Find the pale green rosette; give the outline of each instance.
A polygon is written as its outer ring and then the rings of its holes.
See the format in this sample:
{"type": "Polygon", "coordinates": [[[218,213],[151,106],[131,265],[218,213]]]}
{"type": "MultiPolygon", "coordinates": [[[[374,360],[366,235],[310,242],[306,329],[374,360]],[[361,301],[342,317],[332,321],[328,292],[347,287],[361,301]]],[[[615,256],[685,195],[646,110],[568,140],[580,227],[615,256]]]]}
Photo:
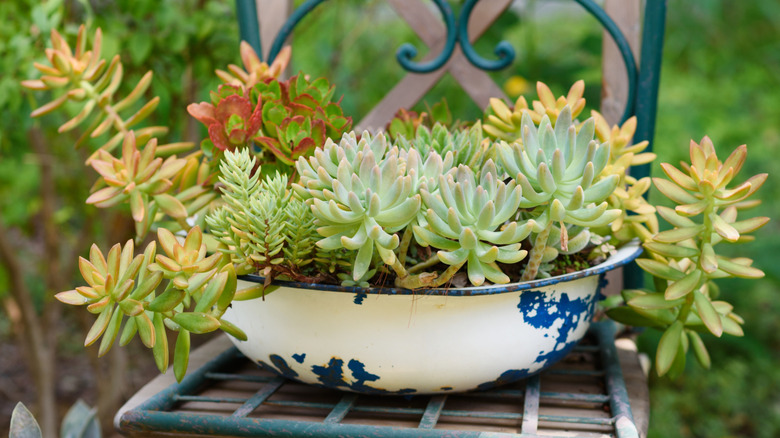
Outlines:
{"type": "Polygon", "coordinates": [[[488,160],[482,170],[478,184],[475,173],[468,167],[462,165],[452,172],[439,178],[438,193],[431,193],[426,187],[421,188],[425,211],[426,226],[414,226],[415,231],[424,246],[432,246],[440,250],[437,254],[440,261],[450,266],[445,274],[439,276],[437,283],[445,282],[466,263],[469,281],[476,286],[482,285],[486,279],[494,283],[507,283],[511,280],[501,270],[497,263],[517,263],[525,258],[527,251],[521,249],[520,242],[528,236],[535,224],[532,219],[521,223],[509,220],[516,215],[521,199],[521,189],[512,180],[507,184],[500,180],[492,160],[488,160]]]}
{"type": "Polygon", "coordinates": [[[578,132],[573,122],[570,109],[567,105],[561,110],[554,127],[547,116],[543,117],[538,127],[534,125],[531,116],[524,112],[522,119],[522,141],[509,144],[503,141],[497,145],[499,163],[508,174],[515,179],[523,194],[519,207],[530,210],[529,214],[537,223],[533,232],[537,233],[523,280],[531,280],[536,277],[541,263],[555,258],[559,250],[565,252],[575,252],[580,250],[590,241],[588,228],[608,225],[620,215],[620,210],[610,209],[605,201],[617,186],[620,178],[616,175],[602,175],[609,159],[610,148],[608,143],[600,143],[594,139],[595,124],[592,118],[584,122],[578,132]],[[569,239],[569,227],[577,234],[569,239]],[[556,237],[555,242],[550,242],[550,237],[556,237]]]}
{"type": "Polygon", "coordinates": [[[356,134],[352,132],[344,135],[338,144],[330,140],[309,159],[300,158],[296,164],[300,177],[300,183],[293,186],[294,190],[309,200],[311,209],[321,226],[316,230],[325,237],[316,243],[323,250],[336,250],[343,248],[357,252],[354,260],[352,276],[354,282],[361,281],[372,265],[374,253],[378,254],[382,261],[393,268],[400,278],[407,276],[394,251],[399,245],[400,240],[396,232],[402,230],[417,216],[421,203],[420,195],[415,192],[416,185],[414,172],[407,172],[407,167],[399,159],[399,148],[389,146],[384,135],[380,133],[373,137],[365,131],[358,142],[356,134]]]}

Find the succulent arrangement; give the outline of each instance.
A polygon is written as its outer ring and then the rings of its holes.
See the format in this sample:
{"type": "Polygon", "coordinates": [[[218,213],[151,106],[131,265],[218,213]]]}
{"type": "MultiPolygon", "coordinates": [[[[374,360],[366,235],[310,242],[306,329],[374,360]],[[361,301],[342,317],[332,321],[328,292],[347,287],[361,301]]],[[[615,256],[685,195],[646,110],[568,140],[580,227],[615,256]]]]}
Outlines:
{"type": "Polygon", "coordinates": [[[645,143],[632,144],[636,119],[611,127],[597,111],[582,121],[584,83],[578,81],[565,96],[556,98],[544,83],[537,86],[539,99],[530,104],[522,97],[512,106],[493,98],[482,122],[453,124],[447,106],[434,106],[430,116],[401,110],[385,132],[353,132],[329,82],[301,74],[281,79],[291,55],[284,49],[272,65],[264,64],[245,42],[240,48],[243,65],[216,72],[224,82],[207,102],[189,105],[188,112],[207,127],[208,137],[197,146],[185,143],[159,144],[165,127],[139,127],[157,104],[156,97],[144,102],[151,72],[123,99],[116,95],[122,80],[122,64],[117,56],[109,62],[99,57],[101,33],[98,29],[89,48],[83,27],[73,48],[54,30],[47,65],[35,64],[44,76],[23,83],[30,90],[56,92],[58,97],[33,112],[39,117],[71,101],[82,108],[75,117],[61,125],[62,132],[86,125],[79,143],[95,138],[102,142],[87,162],[100,176],[88,203],[103,208],[129,203],[139,245],[151,230],[158,237],[136,255],[134,241],[112,247],[105,256],[95,245],[79,265],[87,285],[56,295],[64,304],[85,305],[97,318],[84,344],[99,342],[102,355],[117,341],[123,346],[138,334],[164,372],[169,366],[167,331],[177,332],[172,365],[179,380],[186,372],[191,334],[222,330],[240,339],[246,335],[221,317],[233,301],[261,297],[276,290],[275,280],[414,289],[513,283],[556,275],[562,258],[577,257],[578,263],[596,263],[620,244],[639,238],[648,256],[637,263],[655,277],[655,290],[624,290],[624,305],[609,309],[608,315],[626,324],[651,326],[664,330],[657,358],[658,374],[679,372],[689,347],[703,365],[710,366],[699,332],[741,334],[740,320],[727,302],[717,301],[716,279],[731,276],[754,278],[764,275],[746,259],[716,255],[715,244],[750,240],[748,233],[767,223],[767,218],[737,219],[738,212],[756,204],[748,199],[767,177],[761,174],[731,187],[747,153],[743,145],[721,163],[709,138],[691,144],[691,163],[678,168],[662,163],[667,179],[631,178],[628,168],[654,160],[645,143]],[[652,185],[678,205],[673,209],[649,204],[644,196],[652,185]],[[237,291],[239,275],[260,274],[266,282],[237,291]],[[674,227],[662,232],[656,213],[674,227]]]}

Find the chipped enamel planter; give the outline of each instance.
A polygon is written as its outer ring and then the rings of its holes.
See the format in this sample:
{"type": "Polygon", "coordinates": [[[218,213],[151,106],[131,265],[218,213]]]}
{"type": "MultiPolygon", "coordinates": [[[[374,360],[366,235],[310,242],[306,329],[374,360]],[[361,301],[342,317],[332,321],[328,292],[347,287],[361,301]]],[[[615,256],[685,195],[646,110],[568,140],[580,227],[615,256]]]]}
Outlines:
{"type": "Polygon", "coordinates": [[[631,261],[641,252],[637,245],[627,245],[602,264],[583,271],[542,280],[498,286],[412,291],[400,289],[368,289],[294,283],[286,283],[265,298],[234,303],[224,318],[240,327],[249,337],[245,342],[230,338],[244,355],[288,378],[320,386],[363,393],[425,394],[486,389],[521,379],[543,370],[564,357],[587,332],[597,301],[601,274],[631,261]]]}

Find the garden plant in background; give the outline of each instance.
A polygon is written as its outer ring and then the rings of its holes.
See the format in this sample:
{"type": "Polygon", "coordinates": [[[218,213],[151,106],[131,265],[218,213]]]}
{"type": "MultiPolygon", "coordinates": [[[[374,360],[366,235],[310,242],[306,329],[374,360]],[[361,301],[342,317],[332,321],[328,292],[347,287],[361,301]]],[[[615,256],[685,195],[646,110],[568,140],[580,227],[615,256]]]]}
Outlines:
{"type": "MultiPolygon", "coordinates": [[[[60,437],[65,438],[102,438],[101,429],[96,417],[96,409],[88,406],[81,400],[73,404],[65,415],[60,428],[60,437]]],[[[14,409],[12,413],[9,435],[9,438],[40,438],[43,436],[40,426],[35,418],[23,403],[19,402],[14,409]]]]}
{"type": "Polygon", "coordinates": [[[56,292],[69,288],[78,272],[78,255],[86,253],[92,241],[104,246],[112,240],[125,240],[133,234],[132,218],[119,208],[108,211],[84,204],[97,174],[84,171],[83,163],[94,150],[92,142],[80,148],[71,147],[79,136],[78,129],[58,134],[58,125],[79,113],[67,102],[65,117],[29,118],[31,109],[37,107],[35,95],[25,93],[20,83],[34,71],[33,64],[50,44],[50,29],[60,29],[68,39],[75,39],[80,22],[111,29],[110,35],[104,35],[102,47],[110,54],[122,53],[124,79],[115,95],[127,96],[152,65],[174,80],[156,76],[146,92],[161,98],[155,112],[144,120],[144,126],[161,125],[160,120],[174,128],[170,138],[199,141],[198,122],[180,109],[197,98],[200,88],[211,88],[218,80],[211,75],[216,67],[228,64],[234,57],[225,47],[237,47],[237,24],[232,18],[232,2],[223,0],[184,0],[162,4],[152,1],[73,2],[60,0],[37,2],[15,0],[0,2],[0,13],[8,22],[0,31],[0,101],[4,116],[0,125],[0,337],[5,360],[0,363],[3,377],[0,407],[5,413],[0,420],[0,432],[7,430],[12,409],[19,399],[34,410],[46,437],[53,437],[68,406],[81,397],[97,407],[102,430],[109,431],[113,414],[131,389],[137,386],[151,363],[139,362],[134,351],[142,346],[114,350],[98,361],[96,351],[75,355],[64,333],[87,330],[93,322],[90,313],[74,313],[52,298],[56,292]],[[95,384],[107,380],[111,385],[95,384]],[[194,54],[209,53],[207,57],[194,54]]]}

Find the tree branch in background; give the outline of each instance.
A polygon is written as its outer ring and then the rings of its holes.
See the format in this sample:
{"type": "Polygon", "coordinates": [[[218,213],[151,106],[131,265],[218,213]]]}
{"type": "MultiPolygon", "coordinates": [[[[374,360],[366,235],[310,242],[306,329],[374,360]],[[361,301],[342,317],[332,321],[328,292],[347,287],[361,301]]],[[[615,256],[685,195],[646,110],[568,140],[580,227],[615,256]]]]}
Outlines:
{"type": "Polygon", "coordinates": [[[21,315],[22,336],[33,360],[30,364],[38,392],[38,408],[41,427],[45,438],[54,438],[58,429],[57,422],[57,409],[55,397],[53,350],[44,334],[43,324],[35,309],[31,293],[24,280],[24,276],[21,264],[15,249],[11,247],[11,237],[4,225],[0,221],[0,262],[8,273],[10,284],[10,297],[19,308],[21,315]]]}

